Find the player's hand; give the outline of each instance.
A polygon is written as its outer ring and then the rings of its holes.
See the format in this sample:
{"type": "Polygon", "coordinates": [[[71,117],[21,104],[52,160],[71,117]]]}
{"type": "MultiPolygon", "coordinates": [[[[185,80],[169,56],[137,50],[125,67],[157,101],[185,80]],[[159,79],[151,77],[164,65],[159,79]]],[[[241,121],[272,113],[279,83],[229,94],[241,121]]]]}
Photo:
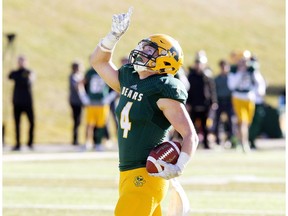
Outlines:
{"type": "Polygon", "coordinates": [[[99,45],[100,49],[104,52],[112,52],[116,44],[119,40],[121,36],[125,33],[128,28],[130,23],[130,19],[132,12],[133,8],[131,7],[130,7],[127,13],[113,15],[112,20],[112,24],[111,31],[100,41],[99,45]]]}
{"type": "Polygon", "coordinates": [[[167,180],[174,178],[181,175],[182,174],[182,170],[176,165],[170,164],[172,163],[167,163],[161,160],[157,160],[157,163],[165,168],[164,169],[164,170],[158,173],[150,173],[149,175],[156,177],[161,177],[167,180]]]}
{"type": "Polygon", "coordinates": [[[115,37],[119,39],[126,31],[128,29],[130,22],[130,18],[132,14],[133,8],[134,7],[130,7],[127,13],[118,14],[114,14],[112,18],[112,25],[111,29],[112,33],[115,37]]]}

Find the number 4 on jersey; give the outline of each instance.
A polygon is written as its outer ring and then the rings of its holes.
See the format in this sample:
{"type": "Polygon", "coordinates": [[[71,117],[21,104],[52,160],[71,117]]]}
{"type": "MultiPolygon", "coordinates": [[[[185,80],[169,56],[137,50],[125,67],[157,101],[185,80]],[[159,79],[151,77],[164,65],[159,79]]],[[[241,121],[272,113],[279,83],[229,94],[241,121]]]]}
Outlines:
{"type": "Polygon", "coordinates": [[[127,138],[128,137],[128,133],[131,129],[131,122],[129,120],[129,113],[133,103],[131,102],[127,102],[127,103],[124,107],[121,112],[120,122],[120,126],[122,130],[123,128],[123,138],[127,138]]]}

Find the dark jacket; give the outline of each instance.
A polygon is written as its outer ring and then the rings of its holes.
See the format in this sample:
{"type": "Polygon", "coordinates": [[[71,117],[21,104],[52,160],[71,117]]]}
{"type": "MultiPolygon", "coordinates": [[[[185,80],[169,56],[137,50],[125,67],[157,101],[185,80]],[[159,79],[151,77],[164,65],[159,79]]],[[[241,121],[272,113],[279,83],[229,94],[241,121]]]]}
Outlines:
{"type": "Polygon", "coordinates": [[[190,68],[189,71],[188,80],[190,84],[190,88],[188,92],[188,97],[187,104],[191,106],[193,110],[203,110],[208,111],[213,103],[217,103],[217,98],[215,86],[215,83],[213,79],[207,76],[206,76],[204,72],[200,73],[197,73],[194,68],[190,68]]]}
{"type": "Polygon", "coordinates": [[[32,97],[32,86],[31,79],[28,77],[30,76],[32,72],[29,70],[24,68],[20,68],[19,70],[13,71],[9,74],[9,79],[14,80],[15,84],[14,86],[13,97],[13,103],[14,105],[25,106],[32,106],[33,102],[32,97]]]}

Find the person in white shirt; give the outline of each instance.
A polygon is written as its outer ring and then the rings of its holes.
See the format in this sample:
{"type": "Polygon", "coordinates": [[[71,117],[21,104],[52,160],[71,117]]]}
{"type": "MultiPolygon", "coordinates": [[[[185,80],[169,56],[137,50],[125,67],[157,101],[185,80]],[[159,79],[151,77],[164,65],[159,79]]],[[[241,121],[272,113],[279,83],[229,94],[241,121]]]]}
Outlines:
{"type": "Polygon", "coordinates": [[[249,127],[252,122],[254,114],[255,109],[255,105],[256,95],[261,93],[260,83],[264,80],[259,70],[254,68],[249,65],[251,56],[247,56],[245,52],[245,55],[238,61],[237,68],[235,73],[230,72],[228,76],[228,86],[232,92],[232,102],[233,106],[238,122],[238,138],[243,148],[243,151],[246,152],[250,151],[249,140],[248,141],[249,133],[249,127]]]}
{"type": "MultiPolygon", "coordinates": [[[[265,109],[264,98],[266,94],[266,83],[263,77],[259,76],[256,88],[258,90],[256,91],[255,92],[255,110],[253,119],[251,124],[249,128],[249,136],[250,148],[252,149],[256,149],[255,138],[261,133],[262,127],[266,113],[265,109]]],[[[250,66],[255,70],[259,71],[260,74],[258,59],[257,61],[256,56],[252,56],[250,60],[250,66]]]]}

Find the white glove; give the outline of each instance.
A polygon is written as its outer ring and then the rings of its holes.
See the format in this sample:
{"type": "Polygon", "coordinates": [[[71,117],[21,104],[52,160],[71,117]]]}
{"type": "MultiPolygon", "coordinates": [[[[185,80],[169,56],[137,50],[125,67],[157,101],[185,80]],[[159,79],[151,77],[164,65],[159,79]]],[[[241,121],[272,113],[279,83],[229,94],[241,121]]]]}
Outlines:
{"type": "Polygon", "coordinates": [[[125,32],[128,28],[130,23],[130,18],[132,14],[133,8],[134,7],[130,7],[127,13],[117,14],[113,15],[112,20],[112,24],[111,31],[113,35],[119,39],[125,32]]]}
{"type": "Polygon", "coordinates": [[[171,179],[172,178],[176,177],[182,174],[182,172],[178,166],[176,165],[170,164],[172,163],[167,163],[161,160],[157,160],[157,163],[165,168],[164,169],[164,170],[158,173],[154,173],[148,174],[155,177],[161,177],[167,180],[171,179]]]}
{"type": "Polygon", "coordinates": [[[165,168],[164,169],[162,172],[156,173],[149,173],[149,175],[156,177],[161,177],[167,180],[180,176],[183,172],[184,169],[188,163],[190,159],[190,157],[187,153],[183,152],[181,152],[178,159],[177,163],[174,165],[170,163],[167,163],[161,160],[157,160],[157,163],[165,168]]]}
{"type": "Polygon", "coordinates": [[[130,18],[132,14],[133,8],[134,7],[130,7],[127,13],[117,14],[113,15],[112,20],[112,24],[111,31],[105,38],[104,37],[100,43],[100,47],[102,51],[107,52],[111,52],[122,35],[125,33],[129,26],[130,22],[130,18]]]}

